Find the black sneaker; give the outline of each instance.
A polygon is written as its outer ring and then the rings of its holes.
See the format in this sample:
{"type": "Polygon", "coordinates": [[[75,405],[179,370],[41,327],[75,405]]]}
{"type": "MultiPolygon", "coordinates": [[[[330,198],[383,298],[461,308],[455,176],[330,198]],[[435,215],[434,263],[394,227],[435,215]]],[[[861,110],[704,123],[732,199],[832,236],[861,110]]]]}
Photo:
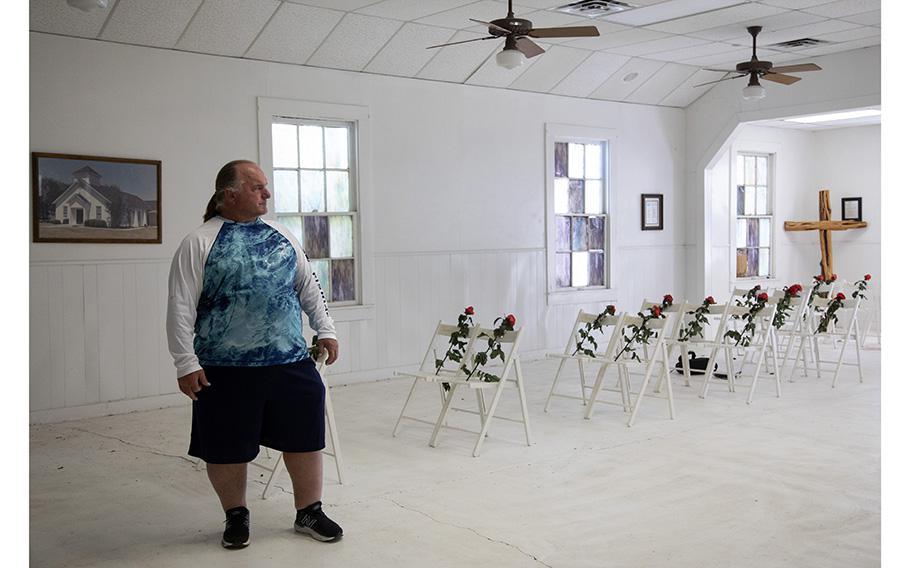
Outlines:
{"type": "Polygon", "coordinates": [[[240,506],[227,510],[226,513],[225,528],[222,539],[222,546],[229,549],[237,549],[246,547],[249,543],[250,512],[246,507],[240,506]]]}
{"type": "Polygon", "coordinates": [[[310,535],[314,539],[325,542],[335,541],[339,539],[343,536],[343,532],[340,526],[326,516],[322,509],[322,504],[320,500],[305,508],[298,510],[294,526],[296,532],[310,535]]]}

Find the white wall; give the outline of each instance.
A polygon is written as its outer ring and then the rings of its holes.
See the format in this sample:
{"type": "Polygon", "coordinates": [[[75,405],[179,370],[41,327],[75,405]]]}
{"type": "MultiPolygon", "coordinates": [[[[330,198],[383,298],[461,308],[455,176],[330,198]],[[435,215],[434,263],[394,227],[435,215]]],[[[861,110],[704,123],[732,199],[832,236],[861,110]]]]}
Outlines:
{"type": "Polygon", "coordinates": [[[547,306],[544,237],[544,125],[548,122],[613,128],[620,132],[617,149],[619,254],[613,269],[619,280],[617,303],[635,309],[643,296],[658,297],[668,291],[680,296],[685,279],[683,173],[685,125],[682,110],[552,96],[217,57],[38,34],[30,34],[30,147],[36,151],[158,159],[162,161],[162,245],[30,244],[30,384],[32,421],[47,421],[186,402],[177,393],[163,330],[169,260],[182,236],[198,225],[218,168],[231,158],[258,157],[257,96],[368,106],[373,141],[371,178],[363,181],[373,204],[376,309],[373,318],[338,322],[343,355],[331,374],[334,383],[389,376],[391,369],[416,363],[437,319],[452,320],[467,303],[475,304],[483,324],[505,311],[514,312],[526,330],[523,352],[561,347],[579,306],[547,306]],[[639,231],[639,194],[665,193],[665,231],[639,231]]]}
{"type": "Polygon", "coordinates": [[[707,233],[711,235],[708,276],[706,280],[709,293],[719,297],[726,297],[737,284],[731,252],[735,237],[731,229],[733,186],[730,157],[741,151],[775,152],[775,220],[773,237],[775,244],[774,278],[755,281],[775,288],[798,282],[806,284],[819,272],[820,251],[818,231],[788,232],[783,230],[784,220],[818,220],[818,190],[829,188],[833,219],[841,219],[841,197],[863,197],[863,219],[870,224],[866,229],[833,232],[834,270],[848,285],[870,272],[875,277],[871,289],[872,296],[878,297],[877,279],[881,272],[881,127],[877,125],[813,131],[750,125],[743,125],[722,149],[714,167],[709,169],[706,176],[706,188],[712,199],[707,218],[707,233]]]}

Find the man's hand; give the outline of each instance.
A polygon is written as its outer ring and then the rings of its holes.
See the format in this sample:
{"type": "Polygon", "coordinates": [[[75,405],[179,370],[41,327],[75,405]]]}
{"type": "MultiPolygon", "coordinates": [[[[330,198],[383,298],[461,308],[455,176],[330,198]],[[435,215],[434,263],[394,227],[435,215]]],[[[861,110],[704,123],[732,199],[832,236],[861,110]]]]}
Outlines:
{"type": "Polygon", "coordinates": [[[317,344],[321,350],[327,351],[327,357],[326,364],[330,365],[337,360],[339,348],[338,343],[335,339],[326,338],[317,340],[317,344]]]}
{"type": "Polygon", "coordinates": [[[198,400],[197,399],[196,393],[202,390],[202,386],[210,386],[210,384],[207,380],[204,371],[201,369],[178,378],[177,381],[181,391],[194,401],[198,400]]]}

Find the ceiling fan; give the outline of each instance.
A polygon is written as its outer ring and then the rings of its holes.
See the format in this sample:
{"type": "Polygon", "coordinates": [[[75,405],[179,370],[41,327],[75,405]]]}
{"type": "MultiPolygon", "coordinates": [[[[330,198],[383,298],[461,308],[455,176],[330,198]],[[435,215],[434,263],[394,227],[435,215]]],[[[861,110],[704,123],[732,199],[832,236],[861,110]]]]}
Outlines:
{"type": "Polygon", "coordinates": [[[508,69],[512,69],[521,65],[524,58],[531,58],[546,52],[540,46],[528,38],[587,37],[600,36],[597,26],[552,27],[534,29],[531,21],[513,16],[512,0],[509,0],[507,17],[488,22],[471,18],[469,20],[487,26],[490,36],[431,46],[426,49],[430,49],[476,41],[505,38],[505,48],[495,56],[497,64],[508,69]]]}
{"type": "Polygon", "coordinates": [[[735,70],[719,69],[706,69],[704,70],[728,73],[736,73],[736,75],[718,80],[700,84],[694,86],[696,87],[746,76],[750,77],[748,85],[743,89],[743,97],[748,100],[760,99],[765,96],[765,90],[759,82],[759,77],[764,79],[785,85],[790,85],[802,79],[785,73],[815,71],[823,69],[814,63],[800,64],[776,67],[770,61],[760,61],[756,56],[757,35],[762,30],[762,26],[751,26],[746,29],[753,38],[753,52],[750,61],[738,63],[735,70]]]}

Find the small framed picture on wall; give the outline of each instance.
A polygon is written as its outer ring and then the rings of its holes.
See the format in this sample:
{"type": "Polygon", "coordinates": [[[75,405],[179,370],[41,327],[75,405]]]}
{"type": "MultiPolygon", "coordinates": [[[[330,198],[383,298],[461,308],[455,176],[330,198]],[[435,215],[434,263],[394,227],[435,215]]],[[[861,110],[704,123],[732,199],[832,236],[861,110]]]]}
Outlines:
{"type": "Polygon", "coordinates": [[[663,230],[663,219],[664,215],[663,204],[663,194],[641,194],[641,230],[663,230]]]}
{"type": "Polygon", "coordinates": [[[850,197],[848,198],[842,198],[841,202],[842,204],[842,212],[841,219],[847,221],[862,221],[862,197],[850,197]]]}

